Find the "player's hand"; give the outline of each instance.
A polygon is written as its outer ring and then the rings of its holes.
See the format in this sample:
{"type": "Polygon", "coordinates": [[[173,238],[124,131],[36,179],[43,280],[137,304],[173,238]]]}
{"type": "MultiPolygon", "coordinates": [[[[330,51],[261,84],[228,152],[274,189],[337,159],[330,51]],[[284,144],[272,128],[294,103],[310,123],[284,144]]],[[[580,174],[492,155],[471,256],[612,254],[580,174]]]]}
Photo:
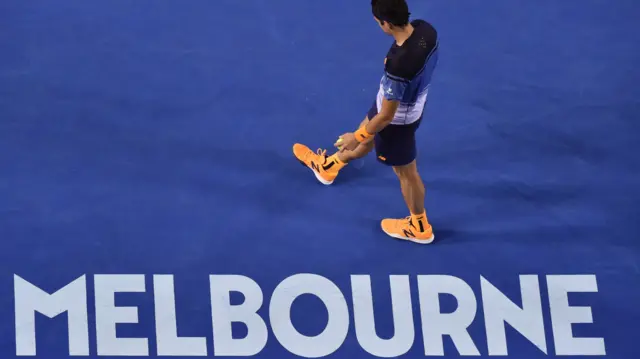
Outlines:
{"type": "Polygon", "coordinates": [[[359,143],[356,139],[354,133],[346,133],[339,137],[341,138],[334,144],[341,152],[342,152],[346,150],[351,151],[355,149],[359,144],[359,143]]]}

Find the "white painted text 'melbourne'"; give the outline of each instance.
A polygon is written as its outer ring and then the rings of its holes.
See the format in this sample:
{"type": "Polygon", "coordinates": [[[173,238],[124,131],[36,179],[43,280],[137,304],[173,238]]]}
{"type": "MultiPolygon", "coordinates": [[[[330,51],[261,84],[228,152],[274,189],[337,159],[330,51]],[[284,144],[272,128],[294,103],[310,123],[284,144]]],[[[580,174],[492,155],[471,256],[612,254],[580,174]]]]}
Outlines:
{"type": "MultiPolygon", "coordinates": [[[[358,343],[369,354],[379,357],[398,357],[408,352],[419,341],[425,356],[445,356],[443,337],[449,335],[459,354],[465,356],[481,355],[474,340],[483,340],[490,355],[502,356],[516,353],[509,353],[505,327],[507,323],[542,352],[549,355],[545,332],[541,289],[538,275],[520,275],[521,304],[516,304],[485,278],[480,276],[481,293],[475,293],[463,279],[445,275],[417,275],[418,303],[412,303],[410,279],[406,274],[389,276],[394,332],[391,338],[380,338],[375,331],[375,314],[370,275],[351,275],[351,301],[347,301],[341,289],[327,278],[313,274],[296,274],[280,282],[271,295],[268,303],[259,284],[249,277],[237,275],[209,275],[213,350],[208,350],[206,337],[178,337],[174,276],[153,274],[156,349],[158,356],[251,356],[259,353],[268,345],[269,329],[279,344],[294,355],[311,358],[323,357],[339,350],[353,326],[358,343]],[[291,307],[300,295],[314,295],[322,301],[328,313],[328,320],[323,331],[315,336],[306,336],[297,331],[291,320],[291,307]],[[467,329],[476,318],[478,305],[482,305],[486,338],[472,338],[467,329]],[[459,304],[453,312],[443,313],[440,307],[440,294],[453,295],[459,304]],[[233,338],[232,322],[241,322],[249,329],[245,338],[233,338]],[[241,305],[231,305],[230,296],[232,292],[241,292],[245,299],[241,305]],[[261,317],[257,312],[263,305],[268,305],[268,318],[261,317]],[[414,323],[414,308],[419,311],[420,323],[414,323]],[[416,338],[416,324],[421,326],[421,338],[416,338]]],[[[87,298],[87,277],[83,275],[54,293],[47,293],[19,276],[14,274],[16,349],[17,356],[36,356],[36,312],[52,318],[66,312],[68,319],[69,356],[90,356],[88,323],[95,322],[97,356],[150,356],[148,338],[125,338],[116,336],[117,323],[138,323],[138,307],[115,305],[115,294],[120,292],[145,293],[145,275],[97,275],[93,277],[95,298],[87,298]],[[88,300],[95,301],[95,321],[89,321],[88,300]]],[[[555,355],[605,355],[604,338],[577,338],[572,333],[572,324],[594,322],[589,306],[569,306],[568,295],[572,292],[597,292],[596,275],[549,275],[544,278],[547,284],[549,311],[555,355]]]]}

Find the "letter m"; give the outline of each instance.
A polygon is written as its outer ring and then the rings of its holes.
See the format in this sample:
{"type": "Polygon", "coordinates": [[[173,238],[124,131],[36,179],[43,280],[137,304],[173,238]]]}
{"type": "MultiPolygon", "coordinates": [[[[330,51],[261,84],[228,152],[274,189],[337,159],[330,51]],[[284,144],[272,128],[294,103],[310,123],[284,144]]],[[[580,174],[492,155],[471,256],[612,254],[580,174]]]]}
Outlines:
{"type": "Polygon", "coordinates": [[[88,321],[87,314],[86,280],[84,275],[52,294],[47,293],[17,275],[14,275],[15,317],[16,339],[16,356],[36,356],[36,330],[35,325],[36,319],[35,312],[40,313],[51,319],[67,311],[68,321],[69,355],[89,355],[88,321]]]}

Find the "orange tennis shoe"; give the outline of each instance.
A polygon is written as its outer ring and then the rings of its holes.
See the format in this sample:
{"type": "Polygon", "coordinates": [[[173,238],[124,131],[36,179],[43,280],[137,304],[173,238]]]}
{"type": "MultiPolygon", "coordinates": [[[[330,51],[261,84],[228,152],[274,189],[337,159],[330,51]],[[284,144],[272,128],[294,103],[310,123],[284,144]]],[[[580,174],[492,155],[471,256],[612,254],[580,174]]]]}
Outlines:
{"type": "Polygon", "coordinates": [[[422,220],[417,220],[409,216],[403,219],[385,219],[381,221],[382,230],[388,235],[394,238],[422,244],[429,244],[433,242],[435,238],[431,225],[427,221],[425,216],[422,220]]]}
{"type": "Polygon", "coordinates": [[[346,164],[339,160],[336,155],[328,156],[326,154],[326,150],[318,149],[315,153],[306,146],[302,144],[295,144],[293,147],[294,156],[305,166],[312,170],[312,171],[319,182],[325,185],[329,185],[333,183],[339,172],[346,164]]]}

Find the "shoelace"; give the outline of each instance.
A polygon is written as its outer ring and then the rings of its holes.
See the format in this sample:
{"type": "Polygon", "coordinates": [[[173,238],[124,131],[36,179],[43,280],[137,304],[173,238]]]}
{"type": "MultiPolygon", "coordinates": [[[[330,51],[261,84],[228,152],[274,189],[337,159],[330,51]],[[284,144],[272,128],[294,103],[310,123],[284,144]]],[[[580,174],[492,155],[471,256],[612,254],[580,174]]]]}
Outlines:
{"type": "MultiPolygon", "coordinates": [[[[317,149],[316,154],[317,155],[326,158],[326,152],[328,151],[321,149],[317,149]]],[[[305,161],[307,161],[315,154],[311,151],[309,151],[306,156],[305,161]]]]}
{"type": "Polygon", "coordinates": [[[412,221],[412,217],[410,216],[406,216],[404,220],[406,221],[406,224],[414,228],[416,228],[412,221]]]}

